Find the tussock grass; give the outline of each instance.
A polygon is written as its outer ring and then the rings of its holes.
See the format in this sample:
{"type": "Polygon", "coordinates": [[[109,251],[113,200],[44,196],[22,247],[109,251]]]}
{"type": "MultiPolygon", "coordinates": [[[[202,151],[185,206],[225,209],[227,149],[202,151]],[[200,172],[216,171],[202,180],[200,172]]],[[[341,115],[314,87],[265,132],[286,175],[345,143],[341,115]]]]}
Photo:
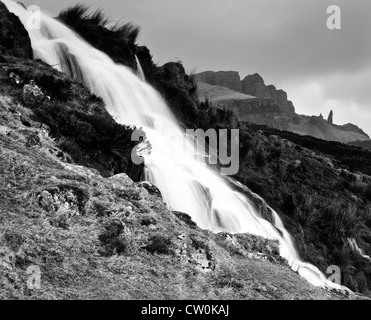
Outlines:
{"type": "Polygon", "coordinates": [[[99,9],[94,12],[89,12],[89,8],[82,4],[78,4],[60,12],[58,17],[62,22],[71,27],[81,36],[93,46],[109,55],[114,61],[130,66],[132,69],[136,70],[136,64],[134,56],[136,49],[136,42],[139,35],[140,29],[139,27],[130,22],[123,24],[119,22],[114,23],[113,19],[107,18],[102,9],[99,9]]]}

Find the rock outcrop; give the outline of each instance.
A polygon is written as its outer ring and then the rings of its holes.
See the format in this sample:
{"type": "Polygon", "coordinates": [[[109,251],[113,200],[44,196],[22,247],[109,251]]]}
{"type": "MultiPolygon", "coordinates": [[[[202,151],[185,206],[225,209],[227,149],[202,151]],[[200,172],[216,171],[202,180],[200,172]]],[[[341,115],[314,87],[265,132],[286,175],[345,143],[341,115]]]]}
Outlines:
{"type": "Polygon", "coordinates": [[[290,114],[295,113],[295,109],[291,101],[288,100],[286,92],[280,89],[278,91],[274,85],[266,85],[262,77],[257,73],[246,76],[241,82],[238,72],[232,71],[221,71],[217,72],[208,71],[196,74],[197,80],[201,82],[216,86],[223,87],[252,96],[263,99],[268,99],[280,107],[280,112],[290,114]]]}
{"type": "Polygon", "coordinates": [[[271,90],[274,95],[275,87],[272,86],[270,89],[264,84],[264,82],[263,78],[258,74],[256,72],[255,74],[246,76],[241,82],[242,86],[242,92],[261,98],[270,98],[271,96],[271,90]]]}
{"type": "Polygon", "coordinates": [[[28,34],[24,27],[17,17],[12,13],[10,13],[2,2],[0,2],[0,54],[18,57],[28,59],[32,59],[33,55],[31,44],[28,34]]]}
{"type": "Polygon", "coordinates": [[[263,79],[259,74],[255,73],[256,74],[246,76],[241,82],[242,86],[242,92],[246,94],[252,95],[261,98],[269,98],[273,100],[273,102],[280,106],[281,112],[286,113],[294,113],[295,109],[291,101],[289,101],[287,97],[287,93],[280,89],[278,91],[274,85],[270,85],[266,86],[263,79]]]}
{"type": "MultiPolygon", "coordinates": [[[[339,125],[333,124],[333,111],[330,112],[327,120],[323,118],[322,114],[319,116],[296,115],[294,106],[292,102],[288,100],[287,94],[283,89],[278,89],[273,85],[266,85],[262,77],[257,73],[245,77],[241,82],[241,90],[234,90],[230,88],[239,86],[229,83],[223,87],[223,83],[227,82],[227,78],[219,79],[224,74],[220,72],[204,72],[200,74],[195,74],[198,81],[198,96],[201,102],[207,98],[214,102],[215,105],[221,109],[225,108],[233,111],[240,121],[261,125],[265,125],[276,129],[290,131],[302,135],[310,135],[317,138],[332,141],[336,141],[345,143],[357,141],[369,141],[370,137],[361,129],[353,124],[339,125]],[[218,74],[219,78],[214,77],[218,74]]],[[[235,79],[239,78],[238,73],[235,72],[235,79]]]]}
{"type": "Polygon", "coordinates": [[[331,110],[329,114],[328,119],[327,121],[332,124],[333,122],[333,111],[331,110]]]}
{"type": "Polygon", "coordinates": [[[240,78],[239,73],[234,71],[221,71],[215,72],[211,71],[207,71],[197,74],[196,76],[199,81],[207,83],[213,85],[225,87],[231,89],[235,91],[243,92],[241,86],[242,86],[240,78]]]}

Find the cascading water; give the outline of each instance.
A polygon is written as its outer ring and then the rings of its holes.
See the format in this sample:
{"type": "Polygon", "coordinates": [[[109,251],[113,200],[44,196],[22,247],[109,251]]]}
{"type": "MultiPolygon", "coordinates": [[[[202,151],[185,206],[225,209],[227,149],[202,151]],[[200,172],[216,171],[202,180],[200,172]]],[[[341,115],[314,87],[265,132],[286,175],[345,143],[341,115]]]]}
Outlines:
{"type": "Polygon", "coordinates": [[[136,61],[137,65],[137,74],[138,78],[142,80],[143,81],[145,81],[145,76],[141,65],[137,56],[135,56],[136,61]]]}
{"type": "MultiPolygon", "coordinates": [[[[151,153],[145,156],[147,176],[160,190],[167,205],[174,209],[188,213],[200,227],[215,231],[227,231],[233,233],[248,233],[280,241],[280,255],[287,259],[292,268],[311,283],[317,286],[326,286],[341,289],[342,287],[329,281],[315,266],[301,261],[290,236],[278,215],[272,210],[274,225],[263,219],[247,197],[231,188],[229,184],[215,171],[206,166],[202,161],[196,160],[194,146],[186,139],[175,118],[161,96],[149,85],[135,75],[133,71],[124,66],[116,64],[105,54],[92,47],[71,30],[60,22],[41,13],[41,29],[32,28],[27,30],[31,40],[34,56],[43,60],[50,65],[74,78],[78,78],[96,94],[104,99],[108,111],[119,123],[133,125],[143,128],[152,147],[151,153]],[[169,130],[173,133],[169,136],[169,130]]],[[[9,10],[18,16],[26,28],[29,15],[24,8],[10,0],[2,0],[9,10]]]]}

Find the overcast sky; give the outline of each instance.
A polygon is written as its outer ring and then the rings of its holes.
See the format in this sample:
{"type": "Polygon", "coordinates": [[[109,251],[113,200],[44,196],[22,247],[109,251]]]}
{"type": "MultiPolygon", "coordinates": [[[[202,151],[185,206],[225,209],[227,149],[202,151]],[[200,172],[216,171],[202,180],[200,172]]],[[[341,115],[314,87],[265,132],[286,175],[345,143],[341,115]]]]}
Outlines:
{"type": "MultiPolygon", "coordinates": [[[[239,72],[241,77],[257,72],[262,76],[267,84],[272,84],[287,91],[289,99],[293,101],[298,113],[319,115],[321,112],[326,118],[331,108],[334,112],[334,123],[341,124],[351,122],[358,125],[371,135],[371,0],[192,0],[85,0],[80,2],[91,5],[93,9],[101,7],[110,17],[121,18],[123,22],[132,21],[142,28],[139,44],[148,46],[156,62],[163,63],[180,59],[188,71],[223,70],[234,70],[239,72]],[[329,30],[325,24],[329,15],[326,11],[329,5],[338,5],[341,10],[341,30],[329,30]]],[[[78,2],[73,0],[29,0],[23,1],[26,5],[35,4],[56,15],[60,10],[78,2]]]]}

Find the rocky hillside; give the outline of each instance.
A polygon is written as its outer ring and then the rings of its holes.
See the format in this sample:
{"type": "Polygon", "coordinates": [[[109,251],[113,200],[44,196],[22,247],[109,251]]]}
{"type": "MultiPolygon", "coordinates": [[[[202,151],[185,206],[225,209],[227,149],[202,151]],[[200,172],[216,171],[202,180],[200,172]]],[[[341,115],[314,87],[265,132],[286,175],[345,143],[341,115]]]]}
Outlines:
{"type": "MultiPolygon", "coordinates": [[[[94,136],[101,137],[93,144],[99,149],[99,139],[109,138],[113,125],[100,100],[78,84],[40,62],[3,56],[0,66],[0,193],[0,299],[7,299],[339,299],[358,298],[313,287],[291,270],[287,263],[279,257],[277,243],[246,234],[234,235],[223,233],[215,234],[198,228],[186,213],[174,212],[166,207],[157,188],[146,182],[135,182],[122,172],[128,172],[128,167],[115,167],[110,170],[103,166],[103,160],[115,161],[109,145],[92,156],[88,142],[94,136]],[[40,287],[29,286],[30,270],[40,270],[40,287]],[[83,107],[77,112],[73,112],[70,99],[62,100],[64,95],[72,99],[81,99],[74,107],[83,107]],[[74,132],[67,122],[75,119],[79,132],[74,132]],[[58,86],[66,92],[59,96],[51,90],[58,86]],[[96,121],[102,122],[100,127],[92,127],[96,121]],[[41,90],[36,81],[45,85],[41,90]],[[36,79],[29,84],[28,78],[36,79]]],[[[121,140],[120,145],[125,148],[133,148],[129,141],[121,140]]],[[[118,159],[124,163],[128,154],[122,152],[118,159]]],[[[127,128],[117,126],[117,132],[131,131],[127,128]]]]}
{"type": "MultiPolygon", "coordinates": [[[[280,107],[280,112],[291,114],[295,112],[292,102],[287,99],[287,93],[282,90],[277,90],[275,86],[272,85],[266,86],[262,77],[257,73],[247,76],[241,81],[238,72],[232,71],[221,71],[217,72],[209,71],[204,72],[194,75],[199,82],[221,87],[225,87],[235,91],[243,93],[247,95],[259,98],[266,99],[269,103],[277,105],[280,107]]],[[[205,92],[212,98],[212,92],[205,92]]],[[[229,101],[234,99],[225,99],[229,101]]],[[[201,93],[201,97],[205,96],[201,93]]]]}
{"type": "Polygon", "coordinates": [[[363,141],[358,140],[356,141],[352,141],[348,143],[351,145],[358,146],[371,151],[371,141],[367,140],[363,141]]]}
{"type": "MultiPolygon", "coordinates": [[[[92,94],[79,81],[68,78],[42,62],[18,57],[10,54],[0,54],[0,163],[0,299],[7,299],[302,299],[338,299],[361,298],[357,295],[346,296],[341,293],[313,287],[291,270],[278,255],[277,243],[249,235],[215,234],[197,227],[191,218],[192,213],[173,212],[166,207],[157,188],[149,183],[140,180],[143,168],[135,166],[130,162],[130,153],[135,145],[129,139],[133,128],[118,125],[106,112],[102,99],[92,94]],[[30,287],[27,282],[34,268],[39,268],[41,277],[40,289],[30,287]]],[[[198,102],[193,78],[186,74],[180,63],[170,63],[160,67],[154,64],[147,48],[136,46],[135,41],[129,55],[136,53],[141,61],[146,76],[163,94],[181,121],[196,128],[240,128],[240,172],[234,177],[244,185],[231,182],[236,188],[251,198],[251,190],[264,197],[269,205],[277,211],[294,237],[301,257],[317,266],[325,273],[328,266],[336,264],[341,268],[342,283],[355,292],[370,296],[371,280],[370,262],[363,254],[371,255],[371,198],[370,153],[359,148],[323,141],[320,150],[316,143],[308,143],[307,138],[281,131],[240,123],[231,112],[217,107],[208,101],[198,102]],[[294,135],[289,140],[284,134],[294,135]]],[[[86,32],[85,26],[95,20],[85,13],[74,20],[76,31],[82,35],[86,32]]],[[[91,40],[97,47],[110,30],[100,24],[91,40]]],[[[265,202],[252,203],[267,220],[272,218],[265,202]]],[[[133,31],[129,27],[122,35],[124,45],[133,31]]],[[[112,41],[120,47],[120,39],[113,37],[112,41]]],[[[106,49],[114,58],[114,50],[106,49]]],[[[131,55],[127,65],[133,62],[131,55]]]]}
{"type": "Polygon", "coordinates": [[[333,111],[326,121],[322,115],[318,116],[309,116],[296,114],[292,102],[288,100],[287,93],[282,90],[277,90],[275,86],[265,84],[263,78],[257,73],[247,76],[241,81],[237,72],[217,72],[207,71],[195,75],[198,80],[198,95],[200,100],[211,99],[219,108],[226,108],[233,111],[240,121],[261,125],[266,125],[278,129],[293,132],[302,135],[309,135],[318,138],[331,141],[337,141],[346,143],[354,141],[371,141],[368,135],[359,128],[352,124],[348,124],[341,126],[333,123],[333,111]],[[222,91],[220,87],[228,88],[228,94],[220,94],[222,91]]]}
{"type": "Polygon", "coordinates": [[[18,104],[11,96],[0,94],[0,159],[1,163],[0,204],[0,299],[7,299],[297,299],[337,299],[345,296],[312,287],[290,269],[278,255],[278,248],[276,243],[248,235],[215,234],[198,228],[187,214],[169,211],[166,207],[157,188],[147,183],[134,183],[126,174],[119,174],[104,178],[98,171],[66,161],[63,152],[49,135],[45,124],[35,121],[35,113],[23,104],[18,104]],[[39,290],[27,287],[28,270],[36,266],[40,269],[41,281],[39,290]]]}

